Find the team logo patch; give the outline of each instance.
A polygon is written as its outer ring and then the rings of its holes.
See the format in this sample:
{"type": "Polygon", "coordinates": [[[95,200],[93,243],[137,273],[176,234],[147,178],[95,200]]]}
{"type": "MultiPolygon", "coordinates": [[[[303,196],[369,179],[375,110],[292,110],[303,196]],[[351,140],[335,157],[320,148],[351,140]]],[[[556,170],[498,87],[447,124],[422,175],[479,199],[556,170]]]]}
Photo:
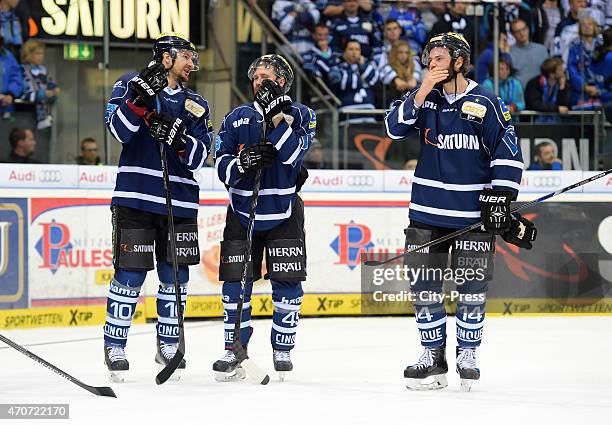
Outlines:
{"type": "Polygon", "coordinates": [[[497,97],[498,100],[500,105],[500,109],[504,118],[506,121],[510,121],[511,119],[511,115],[508,109],[508,108],[504,102],[500,97],[497,97]]]}
{"type": "Polygon", "coordinates": [[[217,151],[218,152],[221,146],[222,140],[220,137],[220,136],[217,135],[215,141],[215,155],[217,151]]]}
{"type": "Polygon", "coordinates": [[[484,118],[484,117],[488,108],[484,105],[468,101],[462,104],[461,111],[466,114],[474,116],[480,118],[484,118]]]}
{"type": "Polygon", "coordinates": [[[206,109],[202,106],[190,99],[185,100],[185,109],[198,118],[202,116],[206,111],[206,109]]]}

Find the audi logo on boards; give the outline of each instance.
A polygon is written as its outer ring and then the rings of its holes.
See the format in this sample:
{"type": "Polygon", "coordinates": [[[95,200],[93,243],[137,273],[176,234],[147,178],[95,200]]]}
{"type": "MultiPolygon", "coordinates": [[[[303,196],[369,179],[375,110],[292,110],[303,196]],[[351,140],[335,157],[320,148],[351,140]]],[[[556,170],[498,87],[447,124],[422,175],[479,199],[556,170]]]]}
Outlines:
{"type": "Polygon", "coordinates": [[[347,185],[353,187],[370,187],[374,186],[374,177],[369,175],[351,175],[347,177],[347,185]]]}
{"type": "Polygon", "coordinates": [[[532,178],[532,183],[534,187],[547,188],[552,188],[561,186],[562,182],[561,177],[557,176],[538,176],[532,178]]]}
{"type": "Polygon", "coordinates": [[[42,183],[59,183],[62,179],[62,173],[60,170],[48,169],[38,171],[38,181],[42,183]]]}

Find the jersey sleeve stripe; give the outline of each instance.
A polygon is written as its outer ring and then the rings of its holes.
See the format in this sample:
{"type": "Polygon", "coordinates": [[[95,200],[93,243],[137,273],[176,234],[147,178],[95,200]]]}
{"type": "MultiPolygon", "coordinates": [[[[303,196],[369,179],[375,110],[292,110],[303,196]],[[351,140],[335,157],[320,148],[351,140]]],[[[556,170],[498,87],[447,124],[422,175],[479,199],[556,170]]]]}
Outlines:
{"type": "Polygon", "coordinates": [[[113,114],[110,119],[109,122],[109,129],[117,141],[118,140],[121,144],[125,143],[119,136],[113,124],[113,120],[116,118],[116,114],[113,114]]]}
{"type": "Polygon", "coordinates": [[[133,125],[122,112],[121,108],[117,108],[117,115],[125,127],[132,132],[136,132],[139,130],[140,126],[133,125]]]}
{"type": "Polygon", "coordinates": [[[292,164],[299,155],[300,152],[302,148],[303,144],[302,140],[300,138],[300,141],[297,147],[290,157],[285,161],[283,161],[283,164],[292,164]]]}
{"type": "Polygon", "coordinates": [[[508,180],[496,179],[491,181],[492,186],[503,186],[512,188],[518,190],[520,189],[520,184],[516,182],[508,180]]]}
{"type": "MultiPolygon", "coordinates": [[[[156,203],[165,205],[166,201],[165,198],[152,195],[135,192],[121,191],[113,191],[113,197],[119,197],[131,199],[134,198],[156,203]]],[[[197,210],[199,208],[199,204],[172,199],[172,205],[175,206],[184,208],[197,210]]]]}
{"type": "MultiPolygon", "coordinates": [[[[148,175],[161,178],[163,177],[162,171],[142,167],[132,166],[119,166],[118,169],[118,173],[135,173],[148,175]]],[[[173,175],[169,176],[170,181],[178,182],[186,184],[198,186],[198,183],[192,180],[177,176],[173,175]]]]}
{"type": "Polygon", "coordinates": [[[189,135],[185,135],[193,142],[193,145],[189,156],[188,165],[191,165],[193,161],[195,153],[199,144],[196,139],[189,135]]]}
{"type": "Polygon", "coordinates": [[[524,165],[523,162],[519,161],[503,159],[497,159],[490,162],[490,167],[498,166],[499,165],[513,167],[522,170],[524,169],[524,165]]]}
{"type": "MultiPolygon", "coordinates": [[[[296,187],[294,186],[289,188],[272,188],[262,189],[258,192],[260,196],[273,195],[290,195],[295,193],[296,187]]],[[[253,191],[234,188],[233,187],[229,189],[230,194],[235,194],[240,196],[251,197],[253,193],[253,191]]]]}
{"type": "Polygon", "coordinates": [[[398,123],[403,124],[411,125],[415,123],[416,122],[416,118],[411,119],[407,120],[404,120],[404,106],[408,99],[407,99],[401,103],[398,110],[398,123]]]}
{"type": "Polygon", "coordinates": [[[450,191],[482,191],[486,187],[491,187],[491,184],[451,184],[442,182],[435,180],[428,179],[417,177],[413,177],[413,182],[422,185],[437,188],[450,191]]]}
{"type": "Polygon", "coordinates": [[[279,140],[275,145],[275,148],[279,151],[280,151],[282,147],[292,133],[292,131],[291,127],[288,126],[287,130],[285,131],[279,140]]]}
{"type": "Polygon", "coordinates": [[[481,218],[481,211],[465,211],[445,209],[424,206],[411,202],[409,208],[419,211],[431,214],[446,216],[468,218],[481,218]]]}
{"type": "Polygon", "coordinates": [[[229,185],[230,184],[230,180],[232,168],[233,167],[236,165],[238,159],[236,158],[234,158],[228,165],[226,169],[226,173],[225,184],[229,185]]]}

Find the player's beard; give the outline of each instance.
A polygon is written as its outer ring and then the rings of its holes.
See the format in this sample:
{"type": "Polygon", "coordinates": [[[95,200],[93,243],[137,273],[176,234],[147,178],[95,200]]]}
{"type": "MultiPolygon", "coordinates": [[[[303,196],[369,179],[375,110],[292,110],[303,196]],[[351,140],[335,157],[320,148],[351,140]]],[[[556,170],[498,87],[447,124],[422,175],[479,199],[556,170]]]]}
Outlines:
{"type": "Polygon", "coordinates": [[[443,85],[451,81],[457,77],[457,73],[454,69],[455,61],[451,61],[451,62],[448,68],[448,77],[440,83],[443,85]]]}

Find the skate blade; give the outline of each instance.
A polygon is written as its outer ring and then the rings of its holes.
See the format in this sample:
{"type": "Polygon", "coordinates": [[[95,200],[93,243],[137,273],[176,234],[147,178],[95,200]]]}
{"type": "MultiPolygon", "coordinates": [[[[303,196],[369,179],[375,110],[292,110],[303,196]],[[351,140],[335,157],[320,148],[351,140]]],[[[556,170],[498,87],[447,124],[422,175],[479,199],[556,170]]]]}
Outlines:
{"type": "Polygon", "coordinates": [[[279,379],[280,382],[284,382],[287,376],[288,376],[288,372],[286,371],[278,371],[278,375],[279,379]]]}
{"type": "Polygon", "coordinates": [[[447,387],[448,385],[447,379],[445,374],[441,374],[437,375],[433,375],[426,378],[421,379],[415,378],[406,378],[406,387],[411,390],[420,391],[441,389],[447,387]]]}
{"type": "Polygon", "coordinates": [[[472,385],[478,380],[472,379],[460,379],[461,384],[461,391],[466,392],[470,392],[472,385]]]}
{"type": "MultiPolygon", "coordinates": [[[[176,369],[170,377],[169,379],[168,377],[168,381],[177,382],[179,381],[181,377],[181,373],[183,369],[176,369]]],[[[161,364],[158,363],[158,373],[162,371],[165,367],[165,365],[161,364]]]]}
{"type": "Polygon", "coordinates": [[[216,382],[230,382],[242,380],[246,379],[246,373],[243,368],[238,367],[231,372],[214,372],[216,382]]]}
{"type": "Polygon", "coordinates": [[[126,374],[127,371],[109,371],[109,380],[114,383],[123,383],[125,382],[126,374]]]}

